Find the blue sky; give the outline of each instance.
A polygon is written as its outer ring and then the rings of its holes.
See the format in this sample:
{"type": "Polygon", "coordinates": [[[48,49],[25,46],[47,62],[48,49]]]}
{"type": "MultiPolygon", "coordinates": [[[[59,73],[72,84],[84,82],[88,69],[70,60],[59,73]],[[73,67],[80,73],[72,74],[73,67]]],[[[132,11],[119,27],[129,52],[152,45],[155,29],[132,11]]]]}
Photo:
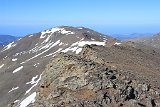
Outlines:
{"type": "Polygon", "coordinates": [[[136,33],[155,33],[160,32],[160,0],[0,0],[0,34],[9,34],[19,36],[23,36],[29,33],[38,32],[45,29],[52,27],[64,25],[77,26],[83,26],[88,27],[106,34],[114,34],[121,33],[119,34],[136,33]]]}

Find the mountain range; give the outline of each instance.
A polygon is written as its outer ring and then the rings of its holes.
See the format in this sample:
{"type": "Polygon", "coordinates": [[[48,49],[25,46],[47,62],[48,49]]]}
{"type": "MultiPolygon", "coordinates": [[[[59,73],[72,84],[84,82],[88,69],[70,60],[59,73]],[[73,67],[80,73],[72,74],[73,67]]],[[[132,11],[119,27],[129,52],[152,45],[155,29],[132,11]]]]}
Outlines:
{"type": "Polygon", "coordinates": [[[11,42],[15,41],[16,40],[20,38],[18,37],[13,36],[9,35],[0,35],[0,46],[6,45],[10,43],[11,42]]]}
{"type": "Polygon", "coordinates": [[[156,34],[150,37],[137,38],[133,39],[129,39],[129,40],[134,42],[137,43],[149,46],[155,47],[156,48],[160,48],[160,33],[156,34]]]}
{"type": "Polygon", "coordinates": [[[153,35],[154,34],[148,33],[134,33],[130,34],[113,34],[111,35],[119,40],[128,41],[128,39],[140,38],[149,37],[153,35]]]}
{"type": "Polygon", "coordinates": [[[122,42],[109,36],[99,33],[88,28],[80,27],[61,26],[49,29],[36,33],[28,35],[11,43],[0,48],[0,96],[1,94],[0,103],[0,107],[109,107],[160,107],[160,74],[160,50],[157,48],[131,42],[122,42]]]}

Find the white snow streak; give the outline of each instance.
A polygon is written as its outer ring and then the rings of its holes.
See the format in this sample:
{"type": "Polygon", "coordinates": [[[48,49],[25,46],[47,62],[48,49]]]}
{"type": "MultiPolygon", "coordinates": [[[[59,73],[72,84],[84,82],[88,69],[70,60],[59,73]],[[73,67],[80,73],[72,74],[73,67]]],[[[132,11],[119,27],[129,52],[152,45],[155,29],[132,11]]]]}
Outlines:
{"type": "Polygon", "coordinates": [[[68,35],[71,34],[76,34],[74,32],[70,31],[68,31],[64,28],[52,28],[52,29],[41,32],[41,36],[40,37],[41,39],[46,37],[46,34],[50,34],[49,35],[45,41],[48,41],[52,34],[56,32],[60,32],[59,33],[68,35]]]}
{"type": "Polygon", "coordinates": [[[25,94],[29,93],[32,90],[32,88],[34,88],[38,83],[41,80],[41,76],[42,74],[39,76],[39,78],[38,78],[38,75],[35,76],[35,77],[32,78],[32,80],[30,82],[28,82],[26,84],[30,84],[33,85],[30,89],[27,90],[25,94]],[[36,78],[37,80],[35,80],[36,78]],[[38,79],[37,78],[38,78],[38,79]]]}
{"type": "Polygon", "coordinates": [[[80,41],[73,43],[70,47],[63,50],[60,52],[64,52],[65,53],[69,51],[76,52],[76,54],[80,53],[82,51],[82,47],[85,45],[90,45],[94,44],[99,45],[103,45],[104,47],[105,43],[105,42],[91,41],[80,41]]]}
{"type": "MultiPolygon", "coordinates": [[[[41,39],[46,37],[45,33],[46,34],[52,33],[59,31],[61,29],[57,28],[52,28],[52,29],[44,31],[45,32],[41,32],[41,36],[40,37],[41,39]]],[[[53,34],[49,34],[51,35],[53,34]]]]}
{"type": "Polygon", "coordinates": [[[33,77],[31,81],[26,83],[27,84],[35,84],[36,83],[35,79],[38,78],[38,75],[34,76],[36,77],[33,77]]]}
{"type": "Polygon", "coordinates": [[[92,41],[80,41],[82,42],[78,42],[78,46],[82,46],[81,47],[87,44],[88,45],[93,45],[91,44],[100,45],[104,46],[105,44],[105,42],[92,41]]]}
{"type": "Polygon", "coordinates": [[[120,45],[121,43],[116,42],[114,45],[120,45]]]}
{"type": "Polygon", "coordinates": [[[23,64],[39,56],[48,51],[52,48],[60,43],[60,40],[56,41],[55,43],[51,43],[49,48],[40,53],[29,59],[28,59],[25,61],[19,64],[23,64]]]}
{"type": "Polygon", "coordinates": [[[0,70],[4,65],[3,63],[0,67],[0,70]]]}
{"type": "Polygon", "coordinates": [[[59,46],[63,45],[65,43],[61,42],[60,42],[59,46]]]}
{"type": "Polygon", "coordinates": [[[22,68],[23,70],[23,66],[21,66],[19,67],[12,72],[15,73],[21,70],[22,68]]]}
{"type": "Polygon", "coordinates": [[[14,103],[20,102],[19,101],[19,100],[15,100],[14,103]]]}
{"type": "Polygon", "coordinates": [[[63,34],[69,35],[70,34],[75,34],[75,33],[71,31],[67,31],[63,28],[62,28],[60,33],[63,34]]]}
{"type": "Polygon", "coordinates": [[[12,61],[17,61],[17,58],[13,58],[15,59],[12,59],[12,61]]]}
{"type": "Polygon", "coordinates": [[[63,48],[59,48],[56,52],[48,54],[49,55],[42,56],[45,57],[51,56],[61,51],[63,48]]]}
{"type": "Polygon", "coordinates": [[[67,48],[64,50],[61,51],[65,53],[69,51],[75,52],[78,48],[79,47],[68,47],[70,48],[67,48]]]}
{"type": "Polygon", "coordinates": [[[13,43],[15,42],[13,42],[9,44],[4,47],[1,52],[5,51],[17,45],[13,43]]]}
{"type": "Polygon", "coordinates": [[[13,91],[18,89],[20,87],[14,87],[16,88],[13,87],[8,93],[12,92],[13,91]]]}
{"type": "Polygon", "coordinates": [[[33,35],[32,34],[27,37],[32,37],[33,35]]]}

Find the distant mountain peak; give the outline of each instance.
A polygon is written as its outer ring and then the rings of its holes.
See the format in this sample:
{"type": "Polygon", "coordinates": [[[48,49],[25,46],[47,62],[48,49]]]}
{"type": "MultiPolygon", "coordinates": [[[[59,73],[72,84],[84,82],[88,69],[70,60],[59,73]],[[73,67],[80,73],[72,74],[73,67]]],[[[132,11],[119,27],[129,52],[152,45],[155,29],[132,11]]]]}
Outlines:
{"type": "Polygon", "coordinates": [[[17,37],[9,35],[0,35],[0,46],[2,46],[10,43],[18,39],[20,37],[17,37]]]}

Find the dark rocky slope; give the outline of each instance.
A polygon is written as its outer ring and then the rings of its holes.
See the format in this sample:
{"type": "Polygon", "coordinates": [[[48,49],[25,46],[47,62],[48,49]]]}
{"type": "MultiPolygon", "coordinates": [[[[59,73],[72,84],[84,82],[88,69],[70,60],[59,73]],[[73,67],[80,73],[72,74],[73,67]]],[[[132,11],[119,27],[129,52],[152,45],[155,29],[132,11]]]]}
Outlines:
{"type": "Polygon", "coordinates": [[[29,107],[160,107],[160,79],[159,81],[160,75],[159,76],[160,70],[159,71],[160,66],[160,51],[152,48],[136,45],[132,43],[125,43],[120,45],[114,45],[109,47],[90,45],[92,46],[85,46],[82,52],[78,55],[61,53],[55,56],[51,62],[47,66],[47,67],[43,73],[36,92],[37,94],[35,102],[29,105],[29,107]]]}

